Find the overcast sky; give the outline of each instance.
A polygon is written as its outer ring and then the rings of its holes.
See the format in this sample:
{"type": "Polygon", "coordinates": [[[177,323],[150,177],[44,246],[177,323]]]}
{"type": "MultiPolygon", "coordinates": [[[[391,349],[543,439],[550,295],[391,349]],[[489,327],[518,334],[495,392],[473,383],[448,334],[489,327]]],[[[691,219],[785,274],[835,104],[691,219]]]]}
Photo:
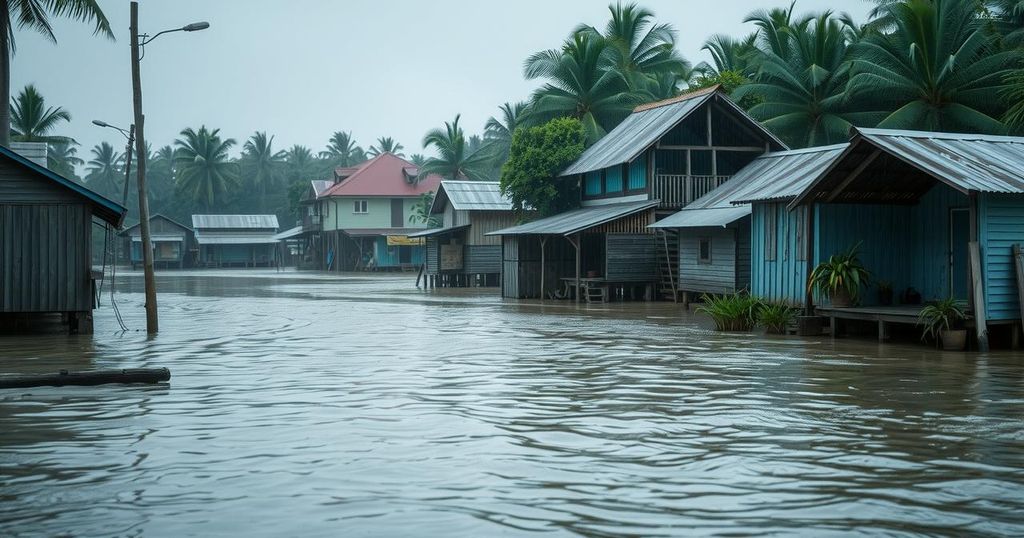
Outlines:
{"type": "MultiPolygon", "coordinates": [[[[523,80],[522,65],[528,54],[557,46],[579,22],[603,27],[608,17],[607,0],[424,1],[350,0],[144,0],[140,7],[140,28],[150,33],[205,19],[212,27],[202,32],[167,34],[149,46],[142,67],[147,139],[154,148],[172,143],[181,129],[206,124],[241,143],[257,129],[274,135],[278,149],[300,143],[318,152],[335,130],[351,131],[359,144],[368,147],[378,136],[392,136],[404,145],[406,154],[421,152],[423,133],[460,113],[467,133],[478,133],[503,102],[525,99],[540,82],[523,80]]],[[[57,46],[29,31],[17,31],[17,51],[12,64],[12,96],[28,83],[35,83],[50,105],[60,105],[72,113],[72,123],[61,130],[83,144],[79,154],[88,160],[89,148],[103,140],[123,145],[117,133],[90,125],[93,118],[126,126],[131,123],[131,87],[128,36],[129,1],[99,0],[113,27],[117,41],[91,35],[91,25],[56,19],[57,46]]],[[[699,48],[711,34],[745,35],[753,29],[741,21],[751,10],[788,5],[787,0],[647,0],[640,3],[677,29],[679,49],[693,63],[709,58],[699,48]]],[[[864,0],[797,0],[797,12],[820,11],[838,5],[862,21],[871,5],[864,0]]]]}

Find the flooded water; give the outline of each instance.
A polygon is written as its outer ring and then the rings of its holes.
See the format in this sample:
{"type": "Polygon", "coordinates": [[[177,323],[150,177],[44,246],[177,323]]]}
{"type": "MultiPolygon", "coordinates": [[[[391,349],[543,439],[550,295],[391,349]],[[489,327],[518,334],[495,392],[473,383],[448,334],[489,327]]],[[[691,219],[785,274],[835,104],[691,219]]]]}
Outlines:
{"type": "MultiPolygon", "coordinates": [[[[0,338],[0,372],[51,372],[60,368],[169,367],[174,375],[168,386],[45,388],[0,391],[0,536],[105,536],[485,536],[526,534],[613,536],[808,534],[961,534],[1024,535],[1024,356],[1017,354],[943,354],[920,346],[717,334],[673,304],[554,305],[502,302],[493,290],[417,291],[410,275],[329,276],[227,271],[160,274],[161,333],[152,339],[137,331],[120,334],[106,296],[93,335],[0,338]]],[[[128,275],[115,295],[130,328],[143,329],[141,277],[128,275]]]]}

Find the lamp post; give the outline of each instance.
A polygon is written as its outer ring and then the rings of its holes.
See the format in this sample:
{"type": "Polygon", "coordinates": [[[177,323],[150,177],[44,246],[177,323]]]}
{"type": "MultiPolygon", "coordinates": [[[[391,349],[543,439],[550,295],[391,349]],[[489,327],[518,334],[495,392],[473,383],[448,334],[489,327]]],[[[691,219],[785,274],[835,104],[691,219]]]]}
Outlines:
{"type": "Polygon", "coordinates": [[[92,123],[100,127],[115,129],[128,139],[125,152],[125,180],[121,204],[126,206],[128,193],[128,185],[130,180],[130,176],[135,133],[135,127],[133,123],[128,130],[107,123],[101,120],[93,120],[92,123]]]}
{"type": "Polygon", "coordinates": [[[140,231],[142,243],[144,276],[145,284],[147,332],[151,334],[158,332],[158,318],[155,279],[149,225],[149,209],[146,185],[146,173],[147,159],[144,135],[144,115],[142,109],[142,98],[140,68],[140,62],[144,53],[144,46],[163,34],[180,31],[192,32],[208,28],[209,24],[205,22],[197,22],[174,29],[161,31],[151,36],[139,33],[138,22],[138,1],[132,1],[130,5],[130,40],[132,72],[135,136],[140,220],[140,231]]]}

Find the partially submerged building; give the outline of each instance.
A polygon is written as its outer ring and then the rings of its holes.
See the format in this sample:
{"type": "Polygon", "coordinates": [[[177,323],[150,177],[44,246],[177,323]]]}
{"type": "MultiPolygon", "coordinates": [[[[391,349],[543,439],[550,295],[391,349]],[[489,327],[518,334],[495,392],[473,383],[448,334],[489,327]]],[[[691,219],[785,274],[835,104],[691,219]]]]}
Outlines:
{"type": "MultiPolygon", "coordinates": [[[[153,251],[153,262],[155,268],[179,268],[192,267],[198,254],[198,248],[192,228],[161,214],[157,214],[150,217],[150,234],[153,251]]],[[[143,264],[143,255],[141,233],[141,223],[137,223],[121,231],[121,235],[124,239],[124,248],[129,262],[134,269],[143,264]]]]}
{"type": "Polygon", "coordinates": [[[96,307],[96,281],[103,277],[101,272],[93,270],[92,235],[95,222],[109,229],[119,228],[126,211],[124,207],[63,176],[58,174],[4,146],[0,146],[0,326],[21,326],[40,314],[59,314],[71,332],[92,333],[92,310],[96,307]]]}
{"type": "Polygon", "coordinates": [[[498,182],[444,180],[433,198],[430,214],[439,222],[440,227],[410,234],[409,238],[422,238],[425,242],[425,267],[429,285],[446,287],[455,286],[498,286],[502,265],[501,238],[488,233],[517,224],[517,216],[512,209],[512,201],[501,193],[498,182]]]}
{"type": "Polygon", "coordinates": [[[198,249],[197,266],[212,267],[274,267],[277,263],[279,240],[276,236],[278,229],[278,218],[274,215],[192,215],[192,224],[198,249]]]}
{"type": "MultiPolygon", "coordinates": [[[[581,189],[580,207],[554,216],[493,232],[503,238],[502,296],[516,298],[545,298],[573,294],[577,297],[603,301],[612,296],[653,297],[652,290],[659,281],[669,282],[678,262],[674,237],[660,241],[673,247],[668,250],[660,247],[651,224],[685,207],[721,185],[763,153],[787,149],[782,142],[730,100],[717,86],[635,108],[631,115],[590,148],[561,174],[564,181],[576,181],[581,189]]],[[[676,291],[668,285],[669,295],[676,291]]]]}
{"type": "Polygon", "coordinates": [[[437,190],[442,178],[434,175],[419,179],[418,166],[391,153],[383,153],[355,167],[340,168],[335,171],[334,184],[318,196],[316,213],[320,222],[322,265],[325,270],[350,270],[367,269],[376,270],[415,269],[422,265],[424,258],[423,239],[408,236],[425,228],[429,225],[414,218],[415,207],[422,197],[437,190]]]}

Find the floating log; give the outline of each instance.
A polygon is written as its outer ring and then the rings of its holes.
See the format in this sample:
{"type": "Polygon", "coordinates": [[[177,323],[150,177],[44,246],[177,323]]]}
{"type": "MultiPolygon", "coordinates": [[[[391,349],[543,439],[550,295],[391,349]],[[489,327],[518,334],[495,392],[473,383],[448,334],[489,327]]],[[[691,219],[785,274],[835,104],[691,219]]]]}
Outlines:
{"type": "Polygon", "coordinates": [[[136,368],[134,369],[119,369],[72,372],[62,370],[56,374],[22,375],[0,375],[0,389],[24,388],[42,386],[88,386],[106,384],[156,383],[170,380],[170,371],[166,368],[136,368]]]}

